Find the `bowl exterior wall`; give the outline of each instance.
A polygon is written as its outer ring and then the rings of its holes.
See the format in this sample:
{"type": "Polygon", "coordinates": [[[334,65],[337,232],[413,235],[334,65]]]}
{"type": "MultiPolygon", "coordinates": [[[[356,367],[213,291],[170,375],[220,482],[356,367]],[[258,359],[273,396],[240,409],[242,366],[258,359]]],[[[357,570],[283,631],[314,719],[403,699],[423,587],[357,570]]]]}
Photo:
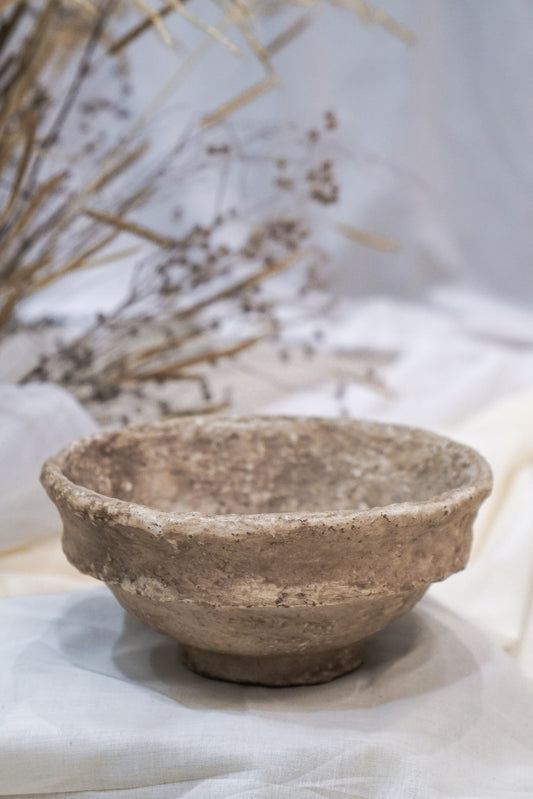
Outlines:
{"type": "Polygon", "coordinates": [[[142,622],[159,631],[169,635],[184,645],[208,651],[247,656],[266,657],[277,655],[301,655],[347,647],[384,628],[392,621],[410,610],[426,591],[425,587],[390,595],[370,595],[346,598],[336,604],[258,607],[240,607],[222,606],[186,601],[163,602],[110,585],[112,592],[123,607],[142,622]]]}
{"type": "Polygon", "coordinates": [[[349,645],[381,629],[415,605],[430,583],[464,567],[468,557],[476,507],[459,507],[438,518],[421,513],[418,518],[392,520],[387,514],[376,517],[370,527],[356,520],[344,525],[331,519],[321,525],[276,526],[273,530],[240,530],[238,516],[223,537],[179,525],[159,536],[138,526],[118,525],[100,515],[80,514],[64,505],[61,509],[64,525],[63,547],[68,558],[77,568],[106,582],[122,605],[140,620],[184,644],[214,651],[253,655],[312,651],[321,648],[332,649],[349,645]]]}
{"type": "Polygon", "coordinates": [[[378,512],[371,516],[347,518],[329,515],[327,519],[260,517],[244,522],[241,517],[226,517],[215,530],[193,519],[186,522],[173,522],[163,531],[155,533],[139,524],[118,523],[101,509],[79,511],[59,499],[58,505],[64,524],[63,548],[68,559],[81,571],[102,580],[162,601],[187,600],[230,606],[332,604],[349,597],[375,593],[396,594],[440,580],[465,567],[470,551],[473,524],[480,498],[474,497],[469,501],[442,511],[423,508],[413,516],[378,512]]]}

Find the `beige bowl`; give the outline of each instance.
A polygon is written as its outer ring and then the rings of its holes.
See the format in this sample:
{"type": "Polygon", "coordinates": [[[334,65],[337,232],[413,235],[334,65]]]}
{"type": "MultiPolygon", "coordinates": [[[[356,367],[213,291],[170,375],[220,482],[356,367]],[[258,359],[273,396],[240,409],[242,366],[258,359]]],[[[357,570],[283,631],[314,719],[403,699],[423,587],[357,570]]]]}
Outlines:
{"type": "Polygon", "coordinates": [[[185,664],[201,674],[233,681],[285,686],[325,682],[355,668],[361,661],[361,642],[413,607],[431,583],[465,567],[469,553],[472,523],[482,500],[491,492],[491,472],[485,460],[472,449],[439,436],[412,428],[358,421],[299,418],[213,418],[197,417],[128,428],[81,439],[44,464],[41,480],[64,522],[63,548],[69,560],[81,571],[105,581],[124,608],[148,625],[180,641],[185,664]]]}

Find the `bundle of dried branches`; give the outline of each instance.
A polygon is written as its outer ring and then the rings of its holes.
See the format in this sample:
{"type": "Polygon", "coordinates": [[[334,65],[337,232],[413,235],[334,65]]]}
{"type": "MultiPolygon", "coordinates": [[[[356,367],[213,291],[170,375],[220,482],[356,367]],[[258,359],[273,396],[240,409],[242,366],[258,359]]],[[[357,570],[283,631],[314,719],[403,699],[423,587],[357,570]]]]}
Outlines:
{"type": "MultiPolygon", "coordinates": [[[[42,358],[21,380],[50,379],[67,386],[85,400],[102,400],[146,381],[191,380],[199,383],[206,401],[210,396],[201,366],[243,351],[264,335],[277,333],[278,320],[273,301],[260,290],[264,282],[295,264],[303,265],[300,291],[314,287],[325,257],[302,219],[285,211],[273,216],[260,209],[245,216],[237,209],[220,208],[209,224],[181,223],[169,234],[138,218],[139,209],[147,208],[165,181],[208,168],[223,172],[236,150],[234,144],[208,137],[214,128],[278,83],[270,58],[305,30],[311,0],[289,0],[305,12],[270,43],[262,44],[253,32],[254,16],[275,13],[276,4],[254,0],[216,0],[223,13],[217,25],[207,24],[179,0],[169,0],[156,10],[144,0],[2,0],[0,32],[0,339],[13,334],[21,325],[16,310],[29,298],[68,275],[103,262],[113,269],[117,260],[137,255],[139,264],[125,298],[108,317],[100,315],[79,334],[68,331],[43,340],[42,358]],[[203,116],[198,127],[179,141],[161,163],[149,162],[149,123],[154,104],[131,125],[128,99],[131,89],[122,62],[129,49],[154,27],[165,45],[173,43],[166,19],[180,16],[205,34],[203,41],[184,61],[177,76],[181,78],[212,42],[234,54],[241,52],[229,32],[235,26],[264,71],[264,78],[203,116]],[[114,77],[114,94],[86,101],[83,89],[99,70],[114,77]],[[110,144],[103,135],[98,114],[106,112],[125,125],[110,144]],[[237,333],[227,331],[228,302],[248,320],[237,333]],[[223,231],[235,224],[236,217],[242,222],[240,240],[224,243],[223,231]],[[132,22],[132,6],[142,15],[132,22]],[[112,250],[113,243],[124,241],[124,247],[112,250]]],[[[270,156],[275,191],[325,206],[336,201],[338,189],[331,161],[314,147],[318,131],[304,132],[310,147],[292,177],[283,158],[270,156]]],[[[380,24],[408,42],[412,34],[384,12],[360,0],[334,0],[357,13],[362,21],[380,24]]],[[[344,227],[344,234],[375,247],[390,248],[389,241],[344,227]]],[[[325,135],[337,127],[332,110],[322,120],[325,135]]],[[[159,102],[177,86],[172,80],[153,100],[159,102]]],[[[241,142],[240,158],[248,157],[241,142]]]]}

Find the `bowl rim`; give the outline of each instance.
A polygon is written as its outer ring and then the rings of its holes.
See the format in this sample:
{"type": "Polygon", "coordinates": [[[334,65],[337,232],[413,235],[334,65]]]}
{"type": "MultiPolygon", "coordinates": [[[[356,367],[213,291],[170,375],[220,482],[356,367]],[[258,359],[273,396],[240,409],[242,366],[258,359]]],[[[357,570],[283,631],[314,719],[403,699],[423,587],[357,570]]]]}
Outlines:
{"type": "Polygon", "coordinates": [[[355,418],[273,415],[250,415],[207,417],[203,415],[187,416],[105,430],[77,439],[46,460],[42,467],[40,480],[52,501],[60,508],[65,506],[76,514],[88,513],[102,522],[117,525],[140,527],[156,535],[171,531],[176,532],[180,526],[188,526],[187,533],[228,535],[228,527],[232,522],[236,533],[250,527],[270,533],[278,527],[280,531],[302,527],[323,526],[334,519],[338,522],[357,522],[368,525],[377,518],[384,518],[397,526],[402,522],[406,524],[422,515],[433,516],[439,512],[444,516],[475,499],[478,505],[491,493],[493,482],[492,470],[484,457],[473,448],[454,439],[426,429],[407,425],[355,418]],[[384,430],[422,434],[431,439],[453,445],[463,454],[467,454],[477,472],[468,483],[448,490],[424,500],[397,502],[365,509],[335,509],[319,511],[307,511],[214,514],[196,511],[162,511],[144,504],[105,495],[74,482],[64,474],[63,468],[67,459],[71,454],[93,442],[132,432],[162,429],[190,423],[203,424],[206,419],[239,423],[254,421],[305,421],[326,422],[349,426],[372,426],[384,430]]]}

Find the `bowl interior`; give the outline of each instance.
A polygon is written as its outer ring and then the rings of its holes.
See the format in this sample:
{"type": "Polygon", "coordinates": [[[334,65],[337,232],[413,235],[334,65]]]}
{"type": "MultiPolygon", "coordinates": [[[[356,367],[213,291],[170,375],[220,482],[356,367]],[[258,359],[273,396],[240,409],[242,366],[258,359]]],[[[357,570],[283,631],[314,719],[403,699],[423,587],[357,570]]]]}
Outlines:
{"type": "Polygon", "coordinates": [[[373,508],[398,502],[427,500],[474,481],[479,473],[479,458],[466,447],[427,432],[389,425],[343,420],[272,418],[229,419],[184,419],[162,424],[130,428],[85,440],[70,449],[63,465],[64,474],[73,482],[105,495],[167,511],[217,514],[234,513],[308,512],[373,508]]]}

